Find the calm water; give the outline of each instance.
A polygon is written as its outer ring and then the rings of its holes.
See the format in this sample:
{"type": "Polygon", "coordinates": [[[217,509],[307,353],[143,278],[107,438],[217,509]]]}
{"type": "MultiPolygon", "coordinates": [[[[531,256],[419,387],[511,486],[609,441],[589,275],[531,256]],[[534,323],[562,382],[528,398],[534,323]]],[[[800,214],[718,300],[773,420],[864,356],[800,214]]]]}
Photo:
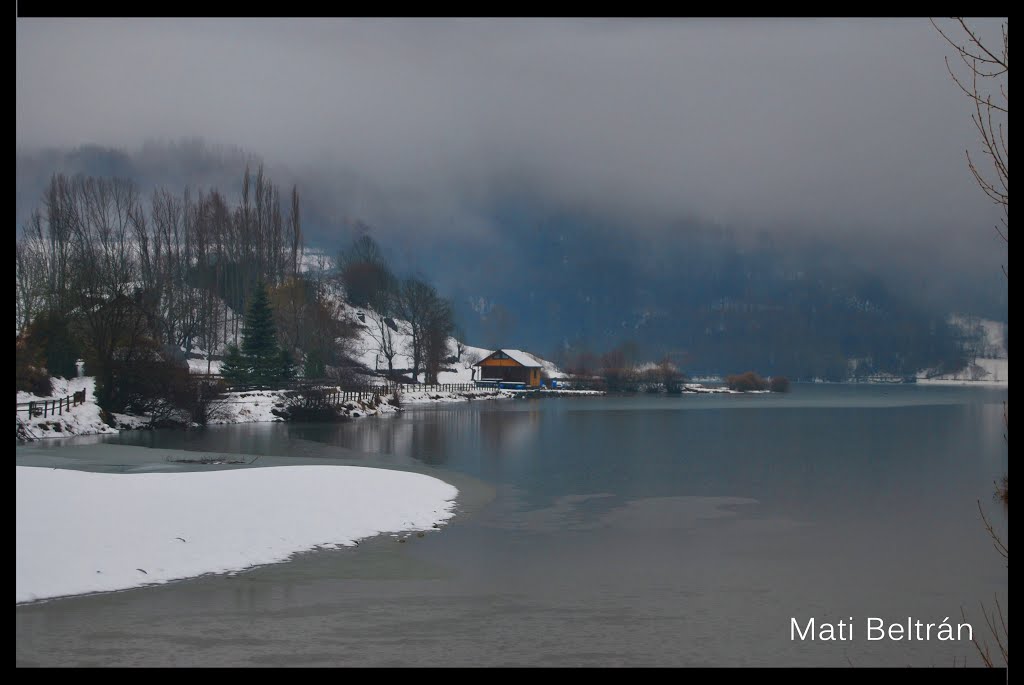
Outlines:
{"type": "Polygon", "coordinates": [[[993,482],[1007,467],[1001,410],[1007,391],[903,386],[796,386],[790,395],[583,398],[481,402],[408,409],[402,416],[327,425],[265,424],[220,427],[198,432],[142,432],[64,442],[52,450],[19,449],[19,463],[40,463],[58,454],[75,467],[112,469],[111,462],[163,461],[163,456],[104,457],[98,442],[269,455],[264,464],[337,460],[420,470],[454,481],[466,494],[459,517],[442,532],[401,545],[386,537],[350,549],[310,554],[234,576],[213,576],[162,586],[16,607],[17,665],[833,665],[943,666],[978,661],[969,643],[866,641],[865,624],[869,615],[890,621],[959,619],[962,606],[983,639],[978,603],[998,592],[1005,606],[1008,571],[987,540],[976,509],[978,498],[1002,531],[1007,519],[991,498],[993,482]],[[823,621],[854,617],[853,642],[791,642],[790,617],[823,621]]]}

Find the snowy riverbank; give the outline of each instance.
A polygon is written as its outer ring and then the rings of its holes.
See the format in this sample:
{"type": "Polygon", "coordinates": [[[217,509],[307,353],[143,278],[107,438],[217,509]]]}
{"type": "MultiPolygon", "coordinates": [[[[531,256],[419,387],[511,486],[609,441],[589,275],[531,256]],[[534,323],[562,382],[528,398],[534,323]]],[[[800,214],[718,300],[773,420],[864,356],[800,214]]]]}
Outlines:
{"type": "Polygon", "coordinates": [[[257,565],[282,562],[297,553],[321,547],[352,546],[361,539],[387,532],[429,531],[452,517],[457,488],[440,480],[418,473],[351,466],[310,466],[306,465],[178,473],[115,474],[16,466],[16,604],[59,596],[126,589],[211,573],[235,572],[257,565]]]}
{"type": "MultiPolygon", "coordinates": [[[[69,379],[53,378],[53,394],[49,397],[36,396],[23,392],[17,392],[16,440],[33,440],[95,434],[112,434],[124,430],[134,430],[149,427],[149,418],[120,414],[110,415],[116,428],[104,422],[94,396],[95,379],[91,377],[69,379]],[[81,390],[85,391],[86,403],[63,409],[59,415],[29,416],[26,403],[50,401],[70,395],[81,390]]],[[[283,390],[262,390],[229,393],[212,403],[208,423],[212,425],[282,421],[289,401],[283,390]]],[[[402,393],[396,402],[394,395],[383,395],[376,399],[348,400],[337,410],[341,418],[360,418],[392,414],[400,411],[400,405],[409,405],[492,399],[507,399],[514,397],[513,393],[492,389],[483,388],[473,390],[454,392],[419,391],[402,393]]]]}
{"type": "MultiPolygon", "coordinates": [[[[50,397],[43,397],[20,391],[16,392],[16,440],[26,440],[94,434],[115,433],[119,431],[105,423],[101,417],[101,411],[94,398],[95,379],[91,377],[68,379],[53,377],[52,382],[53,391],[50,397]],[[56,415],[40,416],[29,416],[27,404],[31,402],[42,402],[60,399],[84,390],[86,402],[66,409],[56,415]]],[[[136,417],[125,417],[125,423],[131,422],[136,417]]]]}

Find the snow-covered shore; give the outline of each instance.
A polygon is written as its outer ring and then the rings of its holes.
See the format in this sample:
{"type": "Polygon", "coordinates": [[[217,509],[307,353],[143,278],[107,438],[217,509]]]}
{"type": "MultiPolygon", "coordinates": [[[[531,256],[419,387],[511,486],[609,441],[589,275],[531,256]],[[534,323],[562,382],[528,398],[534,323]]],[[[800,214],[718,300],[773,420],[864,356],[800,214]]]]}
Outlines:
{"type": "MultiPolygon", "coordinates": [[[[119,432],[101,419],[101,411],[94,398],[95,379],[91,377],[68,379],[53,377],[52,382],[53,391],[51,397],[43,397],[20,391],[16,392],[16,438],[20,440],[28,440],[79,435],[111,433],[119,432]],[[30,402],[50,401],[66,397],[84,389],[86,399],[85,403],[64,410],[62,414],[46,416],[30,416],[25,405],[30,402]]],[[[129,422],[133,417],[126,417],[125,421],[129,422]]]]}
{"type": "Polygon", "coordinates": [[[427,475],[393,470],[347,466],[316,466],[304,465],[177,473],[115,474],[16,466],[16,603],[68,595],[118,590],[213,573],[235,572],[258,565],[285,561],[295,554],[321,547],[350,546],[365,538],[388,532],[429,531],[452,517],[457,488],[427,475]]]}
{"type": "MultiPolygon", "coordinates": [[[[41,397],[22,392],[17,392],[16,438],[20,440],[33,440],[95,434],[108,434],[149,427],[149,418],[115,413],[111,415],[116,428],[104,422],[94,396],[95,379],[91,377],[69,379],[53,378],[54,393],[49,397],[41,397]],[[62,414],[47,416],[29,416],[24,405],[32,401],[40,402],[64,397],[80,390],[86,390],[86,402],[64,410],[62,414]]],[[[212,425],[283,421],[288,399],[283,390],[259,390],[227,393],[224,398],[212,404],[208,423],[212,425]]],[[[397,400],[393,395],[384,395],[376,399],[352,400],[346,402],[338,409],[338,416],[346,418],[360,418],[393,414],[400,411],[400,404],[425,404],[490,399],[506,399],[514,397],[513,393],[485,388],[454,392],[421,391],[403,392],[397,400]]]]}

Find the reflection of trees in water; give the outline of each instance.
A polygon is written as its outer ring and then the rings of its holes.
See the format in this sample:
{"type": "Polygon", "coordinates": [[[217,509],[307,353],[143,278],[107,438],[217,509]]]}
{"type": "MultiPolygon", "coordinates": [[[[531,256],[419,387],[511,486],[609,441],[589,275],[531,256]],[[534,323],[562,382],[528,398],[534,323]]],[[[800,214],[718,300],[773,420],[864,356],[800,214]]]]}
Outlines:
{"type": "Polygon", "coordinates": [[[451,408],[441,408],[425,413],[415,421],[401,426],[409,431],[409,454],[414,458],[427,464],[438,465],[447,463],[452,456],[452,449],[465,449],[466,444],[475,442],[474,438],[478,433],[478,412],[456,407],[451,408]],[[453,441],[452,436],[458,436],[453,441]]]}
{"type": "Polygon", "coordinates": [[[427,464],[437,465],[446,463],[449,456],[447,450],[447,441],[446,437],[450,429],[447,425],[451,419],[451,416],[438,416],[424,422],[413,425],[411,447],[413,457],[427,464]]]}
{"type": "Polygon", "coordinates": [[[411,420],[397,420],[390,430],[382,431],[391,442],[390,449],[398,454],[407,455],[426,464],[442,465],[467,453],[463,458],[487,458],[517,451],[530,443],[539,426],[539,413],[535,411],[493,411],[462,407],[432,409],[411,420]]]}
{"type": "Polygon", "coordinates": [[[513,411],[454,406],[432,408],[417,414],[407,414],[397,417],[361,419],[335,424],[292,424],[291,437],[342,447],[347,453],[336,455],[347,458],[358,458],[362,455],[372,456],[376,460],[391,462],[409,458],[431,465],[445,464],[454,458],[487,458],[520,451],[529,446],[540,426],[540,410],[513,411]]]}
{"type": "Polygon", "coordinates": [[[482,412],[478,414],[479,418],[482,447],[496,454],[512,453],[530,442],[532,437],[538,430],[540,413],[536,409],[527,411],[504,411],[482,412]]]}

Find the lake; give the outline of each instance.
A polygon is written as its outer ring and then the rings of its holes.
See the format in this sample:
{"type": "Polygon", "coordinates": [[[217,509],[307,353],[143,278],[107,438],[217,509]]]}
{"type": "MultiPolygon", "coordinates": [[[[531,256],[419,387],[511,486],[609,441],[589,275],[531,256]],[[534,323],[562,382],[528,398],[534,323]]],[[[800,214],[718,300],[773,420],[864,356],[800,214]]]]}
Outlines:
{"type": "Polygon", "coordinates": [[[962,606],[979,639],[991,641],[978,602],[992,608],[994,592],[1006,607],[1007,569],[981,524],[977,500],[1001,532],[1008,526],[1001,506],[992,500],[993,484],[1008,468],[1002,409],[1007,390],[952,387],[798,384],[786,395],[647,395],[484,401],[407,408],[401,415],[330,424],[244,424],[193,431],[134,432],[19,446],[17,463],[117,471],[165,460],[159,448],[265,455],[253,466],[292,463],[349,463],[422,471],[460,487],[460,514],[441,532],[399,544],[386,535],[351,548],[298,555],[292,562],[129,591],[56,600],[16,608],[16,665],[235,666],[727,666],[945,666],[980,663],[970,642],[866,640],[867,617],[960,623],[962,606]],[[790,640],[793,617],[802,623],[853,619],[853,641],[790,640]],[[155,453],[123,448],[109,455],[108,443],[158,448],[155,453]]]}

